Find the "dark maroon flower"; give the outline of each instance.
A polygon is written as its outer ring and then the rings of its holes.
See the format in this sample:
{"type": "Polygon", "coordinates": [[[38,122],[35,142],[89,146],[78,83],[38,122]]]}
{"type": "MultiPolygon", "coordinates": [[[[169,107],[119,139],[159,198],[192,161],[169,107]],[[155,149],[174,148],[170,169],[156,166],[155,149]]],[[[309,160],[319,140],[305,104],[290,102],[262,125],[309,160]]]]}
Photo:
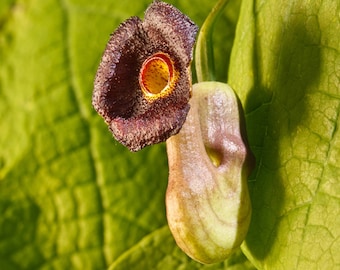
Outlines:
{"type": "Polygon", "coordinates": [[[117,140],[132,151],[137,151],[146,146],[164,141],[171,136],[179,132],[186,118],[189,108],[188,102],[191,94],[191,81],[190,64],[192,59],[193,47],[198,28],[188,17],[172,6],[163,2],[155,1],[148,8],[145,13],[145,17],[143,21],[137,17],[132,17],[120,25],[116,31],[112,34],[105,50],[95,79],[92,103],[97,112],[102,116],[117,140]]]}

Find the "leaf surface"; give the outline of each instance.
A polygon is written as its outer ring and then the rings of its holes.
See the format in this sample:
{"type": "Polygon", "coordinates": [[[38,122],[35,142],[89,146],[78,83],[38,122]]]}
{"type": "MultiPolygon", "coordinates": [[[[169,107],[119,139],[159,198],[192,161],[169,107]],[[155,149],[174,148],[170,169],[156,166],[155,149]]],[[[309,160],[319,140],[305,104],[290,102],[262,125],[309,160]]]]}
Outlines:
{"type": "Polygon", "coordinates": [[[164,197],[167,175],[164,146],[158,146],[134,155],[116,143],[102,120],[93,110],[91,102],[94,75],[109,34],[123,20],[132,14],[142,13],[147,4],[140,2],[133,4],[108,1],[99,5],[91,1],[41,1],[34,0],[11,3],[3,9],[0,49],[1,59],[0,76],[1,114],[0,193],[0,264],[5,265],[5,269],[103,269],[124,251],[144,236],[165,223],[164,197]]]}
{"type": "Polygon", "coordinates": [[[276,1],[243,1],[230,64],[229,82],[239,95],[245,108],[249,142],[257,158],[257,168],[252,177],[250,185],[253,208],[252,222],[243,249],[248,258],[260,269],[336,269],[340,263],[340,259],[336,250],[340,249],[339,233],[340,223],[340,187],[339,183],[340,175],[339,157],[340,141],[339,127],[340,121],[340,62],[339,45],[340,19],[339,14],[340,6],[338,1],[285,1],[280,4],[276,1]]]}

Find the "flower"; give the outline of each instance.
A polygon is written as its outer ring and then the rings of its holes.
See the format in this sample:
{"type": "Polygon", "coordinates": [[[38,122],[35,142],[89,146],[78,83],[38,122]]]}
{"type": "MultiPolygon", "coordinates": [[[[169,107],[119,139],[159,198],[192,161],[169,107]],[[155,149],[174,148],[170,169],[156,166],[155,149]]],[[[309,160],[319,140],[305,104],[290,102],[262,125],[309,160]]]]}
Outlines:
{"type": "Polygon", "coordinates": [[[147,8],[143,22],[139,17],[131,17],[119,26],[117,30],[112,34],[105,50],[95,78],[92,102],[95,109],[104,119],[116,139],[132,151],[138,151],[146,146],[162,142],[171,136],[178,133],[182,126],[189,110],[189,101],[191,94],[191,83],[190,64],[192,60],[193,48],[198,28],[188,17],[172,6],[163,2],[155,1],[147,8]]]}

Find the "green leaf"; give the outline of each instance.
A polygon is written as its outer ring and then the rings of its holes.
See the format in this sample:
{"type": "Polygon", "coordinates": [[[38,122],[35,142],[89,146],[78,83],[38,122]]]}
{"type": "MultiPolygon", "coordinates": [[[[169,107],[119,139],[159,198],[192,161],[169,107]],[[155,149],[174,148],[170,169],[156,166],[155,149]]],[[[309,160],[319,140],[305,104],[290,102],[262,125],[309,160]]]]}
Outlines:
{"type": "Polygon", "coordinates": [[[223,263],[208,265],[203,265],[192,260],[183,253],[176,245],[170,232],[168,227],[164,225],[164,227],[154,232],[143,239],[134,247],[122,255],[109,269],[112,270],[123,270],[127,269],[132,270],[146,269],[161,270],[171,270],[175,269],[186,270],[197,270],[201,269],[208,270],[216,270],[220,269],[231,270],[238,270],[255,269],[249,262],[239,249],[228,260],[223,263]],[[144,258],[152,258],[152,260],[147,260],[144,258]]]}
{"type": "Polygon", "coordinates": [[[340,109],[340,19],[339,15],[340,5],[338,1],[285,1],[279,2],[274,0],[254,1],[247,0],[243,2],[230,64],[229,83],[237,91],[245,108],[249,141],[257,159],[257,168],[252,177],[250,184],[253,212],[249,233],[243,246],[243,251],[258,269],[337,269],[340,264],[338,252],[340,248],[340,196],[340,168],[339,161],[340,148],[339,119],[340,109]]]}
{"type": "Polygon", "coordinates": [[[145,8],[145,3],[116,4],[112,1],[104,3],[100,6],[92,1],[18,1],[13,5],[8,4],[0,14],[4,14],[2,18],[0,46],[1,63],[0,70],[0,128],[1,132],[0,173],[0,265],[6,269],[103,269],[123,252],[153,230],[165,224],[164,193],[167,176],[167,164],[164,145],[158,146],[134,155],[114,142],[104,123],[92,108],[91,103],[94,76],[103,49],[111,31],[123,20],[132,14],[142,13],[145,8]]]}

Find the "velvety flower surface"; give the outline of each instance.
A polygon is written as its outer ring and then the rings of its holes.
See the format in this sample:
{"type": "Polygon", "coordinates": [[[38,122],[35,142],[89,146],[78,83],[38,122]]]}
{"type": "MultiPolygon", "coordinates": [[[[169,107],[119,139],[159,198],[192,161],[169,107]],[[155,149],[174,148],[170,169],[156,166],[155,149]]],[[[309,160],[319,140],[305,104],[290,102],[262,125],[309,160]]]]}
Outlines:
{"type": "Polygon", "coordinates": [[[193,47],[198,28],[188,17],[172,6],[163,2],[155,1],[147,8],[143,22],[139,17],[132,17],[121,24],[111,36],[103,55],[96,76],[92,101],[94,108],[102,116],[117,140],[132,151],[137,151],[146,146],[164,141],[171,136],[178,133],[184,122],[189,109],[188,101],[191,95],[191,83],[190,64],[192,59],[193,47]]]}

